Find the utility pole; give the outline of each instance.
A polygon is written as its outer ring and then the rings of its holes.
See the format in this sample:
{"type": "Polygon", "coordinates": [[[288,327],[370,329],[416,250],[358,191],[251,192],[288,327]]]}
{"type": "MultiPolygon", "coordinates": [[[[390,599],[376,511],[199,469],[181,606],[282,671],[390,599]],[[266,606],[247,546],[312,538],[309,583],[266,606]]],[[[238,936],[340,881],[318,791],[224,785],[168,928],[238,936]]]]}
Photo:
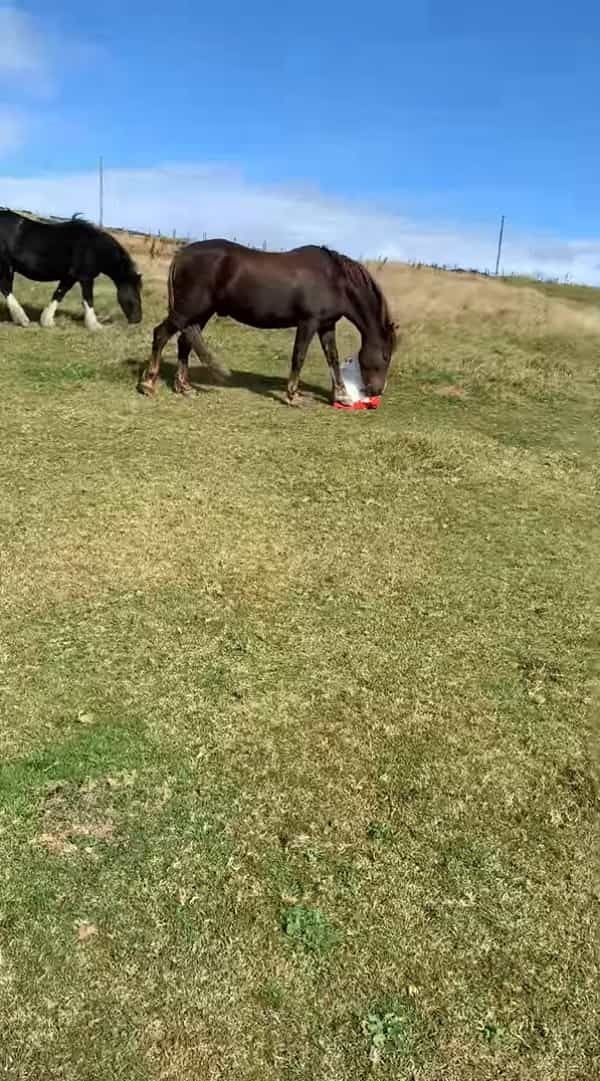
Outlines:
{"type": "Polygon", "coordinates": [[[505,217],[506,216],[502,215],[501,219],[498,243],[497,257],[496,261],[495,276],[498,276],[499,272],[504,232],[505,217]]]}
{"type": "Polygon", "coordinates": [[[103,159],[101,156],[99,159],[99,224],[101,228],[103,226],[104,208],[104,176],[103,159]]]}

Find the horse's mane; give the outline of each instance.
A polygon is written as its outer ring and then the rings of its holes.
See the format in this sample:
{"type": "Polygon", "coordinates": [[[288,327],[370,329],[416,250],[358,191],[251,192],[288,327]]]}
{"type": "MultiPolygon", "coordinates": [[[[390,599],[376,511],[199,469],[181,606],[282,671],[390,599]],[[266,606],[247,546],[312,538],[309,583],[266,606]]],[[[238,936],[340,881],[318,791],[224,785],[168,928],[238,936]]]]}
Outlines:
{"type": "Polygon", "coordinates": [[[130,273],[134,274],[138,273],[135,261],[121,242],[103,228],[90,221],[79,214],[75,214],[69,219],[61,220],[60,224],[75,224],[88,231],[92,235],[101,238],[105,246],[110,248],[121,273],[126,274],[130,273]]]}
{"type": "Polygon", "coordinates": [[[384,331],[393,333],[393,323],[387,301],[379,285],[365,266],[361,263],[333,249],[322,245],[322,250],[329,255],[347,282],[352,285],[362,293],[366,292],[372,299],[376,305],[381,326],[384,331]]]}
{"type": "Polygon", "coordinates": [[[28,210],[11,208],[6,206],[0,206],[0,211],[10,213],[18,217],[41,224],[54,225],[68,224],[70,222],[79,221],[83,224],[89,225],[92,228],[96,228],[92,223],[82,218],[79,213],[74,214],[71,218],[63,218],[56,216],[45,217],[28,210]]]}

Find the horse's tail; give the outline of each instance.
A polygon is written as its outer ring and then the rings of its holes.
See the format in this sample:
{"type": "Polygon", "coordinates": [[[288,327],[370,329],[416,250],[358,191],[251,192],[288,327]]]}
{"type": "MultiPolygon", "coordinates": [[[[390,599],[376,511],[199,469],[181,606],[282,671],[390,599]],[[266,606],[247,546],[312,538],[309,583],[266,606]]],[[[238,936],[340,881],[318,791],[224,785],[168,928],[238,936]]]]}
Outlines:
{"type": "Polygon", "coordinates": [[[169,314],[174,313],[174,277],[176,256],[174,256],[170,265],[168,277],[168,300],[169,314]]]}
{"type": "Polygon", "coordinates": [[[185,335],[188,339],[193,349],[201,363],[208,367],[219,381],[223,382],[230,378],[231,372],[223,362],[215,356],[209,348],[204,339],[200,327],[196,325],[189,325],[185,331],[185,335]]]}
{"type": "Polygon", "coordinates": [[[201,363],[211,370],[214,375],[218,380],[223,382],[230,378],[231,372],[224,363],[213,354],[203,337],[201,326],[193,324],[185,326],[185,321],[178,320],[175,304],[175,278],[177,255],[171,261],[168,277],[168,301],[169,317],[184,333],[201,363]]]}

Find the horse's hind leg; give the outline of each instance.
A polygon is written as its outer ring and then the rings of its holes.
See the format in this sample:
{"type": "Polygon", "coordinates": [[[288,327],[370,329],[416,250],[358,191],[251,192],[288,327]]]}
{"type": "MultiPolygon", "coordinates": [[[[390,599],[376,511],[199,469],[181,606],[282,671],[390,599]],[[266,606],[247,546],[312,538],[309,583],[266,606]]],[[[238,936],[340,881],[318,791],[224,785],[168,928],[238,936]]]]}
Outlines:
{"type": "Polygon", "coordinates": [[[319,330],[319,336],[322,348],[330,370],[332,381],[332,400],[348,403],[348,398],[344,384],[341,376],[335,330],[335,323],[329,323],[321,326],[319,330]]]}
{"type": "Polygon", "coordinates": [[[162,352],[170,339],[179,329],[169,316],[154,328],[152,352],[149,363],[141,377],[138,386],[139,391],[150,397],[154,392],[157,379],[159,375],[162,352]]]}
{"type": "Polygon", "coordinates": [[[28,326],[30,321],[27,315],[15,297],[12,291],[13,287],[14,274],[9,263],[4,261],[0,256],[0,291],[5,297],[9,313],[13,322],[23,327],[28,326]]]}
{"type": "Polygon", "coordinates": [[[310,343],[318,328],[317,323],[311,319],[299,324],[297,329],[292,356],[290,375],[288,380],[287,397],[289,405],[299,404],[300,397],[298,390],[300,375],[310,343]]]}

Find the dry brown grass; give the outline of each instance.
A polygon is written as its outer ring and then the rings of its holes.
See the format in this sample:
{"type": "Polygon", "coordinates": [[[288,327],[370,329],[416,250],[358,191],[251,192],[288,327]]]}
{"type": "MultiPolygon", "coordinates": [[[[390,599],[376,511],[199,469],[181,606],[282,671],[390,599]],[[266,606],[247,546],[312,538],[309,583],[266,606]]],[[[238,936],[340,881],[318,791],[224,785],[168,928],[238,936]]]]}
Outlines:
{"type": "MultiPolygon", "coordinates": [[[[514,329],[600,334],[600,309],[570,300],[567,288],[564,300],[545,293],[533,284],[516,289],[505,282],[473,274],[458,274],[442,270],[393,262],[369,262],[368,267],[380,283],[396,316],[403,324],[424,325],[434,321],[457,322],[474,318],[509,320],[514,329]]],[[[125,232],[113,234],[128,248],[146,277],[156,284],[165,281],[170,263],[181,242],[163,236],[142,236],[125,232]]]]}
{"type": "Polygon", "coordinates": [[[154,235],[142,235],[130,233],[126,231],[115,231],[111,234],[127,248],[135,260],[146,281],[156,285],[166,281],[170,263],[181,242],[169,237],[154,235]]]}
{"type": "Polygon", "coordinates": [[[540,329],[558,332],[600,334],[600,311],[592,307],[584,307],[568,300],[568,290],[565,288],[565,301],[548,296],[538,289],[524,286],[518,289],[502,281],[471,274],[458,274],[426,267],[419,268],[399,263],[387,263],[382,267],[374,262],[368,266],[380,283],[397,317],[403,322],[413,324],[427,324],[433,321],[456,322],[472,318],[505,320],[514,329],[540,329]]]}

